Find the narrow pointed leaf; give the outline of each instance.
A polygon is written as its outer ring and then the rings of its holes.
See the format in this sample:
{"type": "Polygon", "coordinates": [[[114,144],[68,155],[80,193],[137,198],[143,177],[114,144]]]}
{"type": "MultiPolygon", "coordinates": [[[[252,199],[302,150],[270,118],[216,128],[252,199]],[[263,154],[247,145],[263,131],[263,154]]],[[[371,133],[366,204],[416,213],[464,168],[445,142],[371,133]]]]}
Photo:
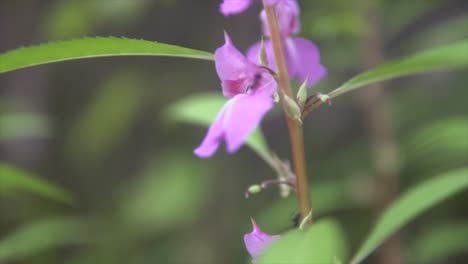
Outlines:
{"type": "Polygon", "coordinates": [[[49,182],[44,179],[38,177],[30,174],[27,172],[18,169],[4,163],[0,163],[0,194],[8,194],[17,191],[22,191],[35,194],[54,201],[67,204],[73,204],[73,197],[70,193],[63,189],[59,186],[49,182]]]}
{"type": "Polygon", "coordinates": [[[212,54],[207,52],[171,45],[144,40],[110,37],[98,37],[94,38],[86,38],[64,41],[46,43],[41,45],[21,48],[9,51],[0,55],[0,73],[7,72],[27,67],[38,65],[71,60],[89,58],[117,56],[161,56],[178,57],[207,60],[213,60],[212,54]]]}
{"type": "Polygon", "coordinates": [[[412,189],[405,194],[383,213],[361,247],[354,256],[351,261],[352,264],[359,263],[369,255],[383,242],[396,231],[425,211],[441,202],[445,199],[468,187],[468,167],[463,168],[448,172],[434,178],[412,189]]]}
{"type": "Polygon", "coordinates": [[[83,228],[82,223],[76,219],[69,217],[60,217],[41,220],[21,226],[7,235],[2,237],[0,241],[0,262],[20,260],[36,255],[36,254],[50,250],[56,249],[63,246],[73,244],[78,244],[84,241],[83,228]]]}
{"type": "Polygon", "coordinates": [[[415,263],[444,263],[449,257],[458,255],[468,251],[468,223],[461,222],[451,222],[446,223],[438,223],[427,227],[413,243],[413,244],[409,249],[411,260],[415,263]]]}
{"type": "Polygon", "coordinates": [[[414,74],[440,70],[460,68],[464,66],[468,65],[468,40],[464,40],[459,42],[445,46],[431,49],[421,52],[409,57],[387,63],[358,75],[346,82],[338,88],[328,94],[333,98],[361,87],[377,82],[409,75],[414,74]]]}

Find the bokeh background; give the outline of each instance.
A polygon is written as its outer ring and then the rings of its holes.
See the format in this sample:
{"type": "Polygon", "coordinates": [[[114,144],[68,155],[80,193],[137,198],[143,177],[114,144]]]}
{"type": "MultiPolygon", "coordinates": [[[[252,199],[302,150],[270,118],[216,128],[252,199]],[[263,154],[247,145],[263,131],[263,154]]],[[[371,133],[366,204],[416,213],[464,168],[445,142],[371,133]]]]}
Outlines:
{"type": "MultiPolygon", "coordinates": [[[[191,153],[205,135],[206,128],[173,121],[167,113],[168,107],[186,97],[208,92],[220,94],[220,85],[212,62],[158,57],[117,57],[80,60],[34,67],[0,75],[0,161],[63,188],[69,192],[65,203],[20,190],[0,189],[0,239],[22,232],[29,234],[10,263],[248,263],[249,259],[243,244],[243,235],[251,230],[249,217],[253,217],[267,233],[279,233],[292,228],[296,208],[294,196],[282,201],[274,187],[246,200],[243,193],[249,185],[276,177],[273,171],[246,146],[234,155],[226,154],[223,147],[212,159],[199,159],[191,153]]],[[[439,174],[468,164],[468,79],[466,69],[421,75],[390,81],[336,98],[331,107],[323,106],[311,114],[305,123],[305,140],[315,218],[334,217],[346,232],[350,252],[355,251],[379,213],[406,189],[439,174]]],[[[238,48],[243,51],[260,38],[259,5],[241,15],[224,18],[218,11],[218,1],[146,0],[0,0],[0,52],[43,42],[91,36],[122,36],[168,43],[212,52],[223,43],[223,30],[228,31],[238,48]]],[[[461,0],[384,0],[376,1],[316,0],[300,1],[302,24],[301,36],[313,40],[321,50],[322,62],[328,69],[328,76],[312,89],[319,91],[330,91],[352,76],[385,61],[401,57],[429,48],[451,43],[468,37],[468,2],[461,0]]],[[[467,194],[466,190],[419,217],[369,259],[366,263],[460,263],[468,258],[467,194]]],[[[284,117],[277,111],[269,114],[262,124],[268,143],[282,159],[289,159],[289,149],[284,117]]]]}

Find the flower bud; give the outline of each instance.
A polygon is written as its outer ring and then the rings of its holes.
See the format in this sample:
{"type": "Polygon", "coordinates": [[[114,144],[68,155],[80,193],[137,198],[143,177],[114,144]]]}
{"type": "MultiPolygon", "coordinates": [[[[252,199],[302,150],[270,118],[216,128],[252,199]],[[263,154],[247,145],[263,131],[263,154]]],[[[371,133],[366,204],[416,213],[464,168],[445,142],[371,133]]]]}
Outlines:
{"type": "Polygon", "coordinates": [[[265,43],[263,38],[262,36],[260,50],[258,56],[258,61],[261,66],[263,66],[268,67],[269,63],[265,46],[265,43]]]}
{"type": "Polygon", "coordinates": [[[331,100],[330,96],[325,94],[320,94],[320,92],[317,96],[322,102],[323,103],[329,103],[327,104],[331,105],[331,100]]]}
{"type": "Polygon", "coordinates": [[[294,119],[295,120],[300,124],[302,124],[301,115],[301,110],[297,103],[291,98],[289,96],[285,95],[284,94],[283,98],[286,112],[290,118],[294,119]]]}
{"type": "Polygon", "coordinates": [[[275,103],[278,103],[280,101],[280,97],[278,93],[279,92],[274,92],[273,95],[273,99],[275,103]]]}
{"type": "Polygon", "coordinates": [[[297,95],[297,101],[300,108],[303,108],[307,99],[307,89],[308,77],[306,77],[306,78],[300,87],[298,91],[296,97],[297,95]]]}
{"type": "Polygon", "coordinates": [[[249,187],[248,190],[249,193],[254,194],[260,193],[262,191],[262,187],[259,185],[253,185],[249,187]]]}

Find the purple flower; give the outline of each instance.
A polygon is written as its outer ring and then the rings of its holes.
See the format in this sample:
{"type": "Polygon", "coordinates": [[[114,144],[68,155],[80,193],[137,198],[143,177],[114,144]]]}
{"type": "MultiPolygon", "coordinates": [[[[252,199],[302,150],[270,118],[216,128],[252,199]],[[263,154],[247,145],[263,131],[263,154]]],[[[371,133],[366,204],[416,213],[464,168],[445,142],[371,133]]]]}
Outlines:
{"type": "MultiPolygon", "coordinates": [[[[308,76],[308,86],[312,86],[325,76],[327,72],[325,67],[320,64],[320,54],[316,45],[307,39],[293,37],[299,32],[300,27],[299,16],[300,12],[298,4],[295,0],[277,0],[276,9],[278,24],[283,46],[288,72],[290,78],[295,78],[302,83],[308,76]]],[[[269,63],[269,68],[276,69],[271,41],[265,40],[265,48],[269,63]]],[[[246,56],[252,60],[256,60],[260,51],[261,43],[259,42],[250,47],[246,56]]],[[[262,21],[264,35],[270,36],[265,10],[263,10],[260,16],[262,21]]]]}
{"type": "Polygon", "coordinates": [[[263,117],[274,105],[272,94],[277,90],[277,84],[273,76],[266,70],[255,64],[244,56],[235,48],[227,34],[225,34],[225,44],[216,50],[215,55],[215,62],[216,70],[222,82],[223,96],[230,98],[220,111],[208,131],[200,146],[193,151],[196,155],[203,158],[212,156],[216,151],[223,139],[226,141],[227,152],[231,153],[238,150],[251,132],[257,127],[263,117]]]}
{"type": "Polygon", "coordinates": [[[244,235],[244,241],[246,248],[249,253],[254,259],[260,256],[263,252],[269,245],[281,237],[278,235],[270,235],[263,232],[253,220],[252,221],[253,227],[253,231],[250,233],[244,235]]]}
{"type": "MultiPolygon", "coordinates": [[[[255,1],[256,0],[223,0],[223,1],[220,6],[220,10],[222,14],[226,16],[241,13],[248,9],[255,1]]],[[[267,4],[271,5],[275,4],[278,0],[266,0],[267,4]]],[[[262,1],[258,0],[258,3],[262,1]]]]}
{"type": "MultiPolygon", "coordinates": [[[[299,33],[300,25],[299,17],[300,13],[300,10],[296,0],[279,0],[276,6],[276,10],[278,25],[281,36],[285,37],[299,33]]],[[[266,36],[270,36],[268,25],[267,18],[265,10],[261,11],[260,16],[262,23],[263,34],[266,36]]]]}
{"type": "Polygon", "coordinates": [[[248,9],[253,2],[253,0],[225,0],[221,3],[220,8],[220,10],[223,15],[227,16],[229,15],[241,13],[248,9]]]}
{"type": "MultiPolygon", "coordinates": [[[[318,47],[312,42],[303,38],[287,37],[282,40],[287,67],[290,78],[296,78],[299,82],[303,82],[308,76],[308,86],[311,86],[315,84],[325,76],[327,72],[326,68],[320,64],[320,55],[318,47]]],[[[271,40],[265,40],[265,46],[266,52],[269,63],[269,67],[274,70],[276,69],[271,40]]],[[[247,57],[253,60],[257,59],[260,51],[261,43],[259,42],[249,48],[247,52],[247,57]]]]}

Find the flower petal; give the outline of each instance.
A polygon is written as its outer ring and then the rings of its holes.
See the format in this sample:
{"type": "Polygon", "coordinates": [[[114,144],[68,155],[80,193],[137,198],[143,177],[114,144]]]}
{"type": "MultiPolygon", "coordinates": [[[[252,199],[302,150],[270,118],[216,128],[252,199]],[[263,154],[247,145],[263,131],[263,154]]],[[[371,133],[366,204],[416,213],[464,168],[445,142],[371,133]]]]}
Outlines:
{"type": "Polygon", "coordinates": [[[269,245],[281,237],[278,235],[270,235],[263,232],[253,220],[252,221],[253,227],[253,231],[250,233],[244,235],[244,242],[247,250],[252,257],[255,258],[259,257],[262,253],[269,245]]]}
{"type": "Polygon", "coordinates": [[[296,77],[299,82],[304,82],[308,76],[308,85],[311,86],[315,84],[325,76],[327,72],[326,68],[320,64],[320,55],[318,47],[312,42],[306,39],[300,38],[288,38],[284,40],[285,54],[288,66],[288,71],[293,72],[294,77],[296,77]]]}
{"type": "Polygon", "coordinates": [[[272,5],[276,4],[279,0],[266,0],[266,2],[268,5],[272,5]]]}
{"type": "MultiPolygon", "coordinates": [[[[312,86],[315,84],[325,76],[327,72],[326,68],[320,64],[320,55],[318,47],[312,42],[306,39],[300,38],[293,38],[292,37],[283,39],[284,52],[289,76],[293,79],[295,78],[300,82],[304,82],[308,75],[309,78],[308,86],[312,86]]],[[[276,71],[276,68],[271,40],[268,40],[263,42],[265,43],[265,48],[270,68],[276,71]]],[[[251,61],[256,61],[260,51],[261,43],[257,42],[248,49],[247,56],[251,61]]]]}
{"type": "Polygon", "coordinates": [[[246,88],[247,88],[249,84],[248,81],[249,81],[246,77],[245,79],[233,80],[228,80],[222,81],[223,92],[223,96],[230,98],[234,97],[236,95],[241,94],[246,92],[246,88]]]}
{"type": "MultiPolygon", "coordinates": [[[[298,33],[300,29],[300,22],[299,18],[300,12],[299,6],[295,0],[279,0],[275,8],[276,12],[279,30],[280,34],[284,37],[288,37],[298,33]]],[[[262,31],[265,36],[270,36],[268,26],[267,17],[264,9],[260,14],[260,18],[262,22],[262,31]]]]}
{"type": "MultiPolygon", "coordinates": [[[[225,33],[225,43],[222,47],[218,48],[215,52],[215,65],[217,73],[222,82],[230,80],[238,82],[243,79],[247,79],[250,78],[258,72],[259,67],[249,60],[239,51],[235,47],[229,37],[227,33],[225,33]]],[[[223,87],[223,91],[225,95],[233,95],[245,92],[245,87],[240,87],[233,85],[227,85],[223,87]]]]}
{"type": "MultiPolygon", "coordinates": [[[[246,55],[251,61],[256,62],[258,61],[259,54],[261,47],[261,42],[259,41],[254,44],[247,49],[246,55]]],[[[269,40],[264,40],[265,51],[266,51],[269,66],[272,70],[276,70],[274,56],[271,41],[269,40]]]]}
{"type": "MultiPolygon", "coordinates": [[[[276,71],[276,65],[273,51],[272,44],[270,40],[264,40],[265,49],[267,56],[268,60],[269,68],[275,71],[276,71]]],[[[250,60],[255,61],[259,60],[258,59],[259,54],[261,46],[261,42],[258,42],[253,45],[247,50],[247,56],[250,60]]],[[[295,74],[295,70],[293,67],[289,67],[290,63],[287,62],[288,75],[292,78],[295,74]]],[[[285,54],[287,61],[288,57],[287,54],[285,54]]]]}
{"type": "Polygon", "coordinates": [[[265,114],[272,108],[274,103],[271,93],[255,93],[251,94],[241,94],[237,95],[230,100],[231,104],[226,109],[224,120],[225,137],[227,150],[230,153],[237,151],[241,146],[250,134],[259,124],[265,114]]]}
{"type": "Polygon", "coordinates": [[[277,91],[278,86],[276,81],[274,77],[267,70],[263,69],[262,70],[262,71],[256,75],[260,78],[256,80],[256,84],[252,87],[252,91],[250,92],[257,93],[262,93],[266,94],[270,96],[276,91],[277,91]]]}
{"type": "Polygon", "coordinates": [[[232,100],[229,100],[222,108],[218,114],[216,118],[210,127],[205,137],[202,142],[194,151],[194,152],[198,157],[203,158],[211,157],[215,153],[219,146],[224,135],[224,123],[226,111],[230,106],[232,104],[232,100]]]}
{"type": "Polygon", "coordinates": [[[247,9],[249,8],[252,3],[252,0],[225,0],[221,3],[220,8],[220,12],[224,15],[226,16],[234,14],[238,14],[243,12],[247,9]]]}

